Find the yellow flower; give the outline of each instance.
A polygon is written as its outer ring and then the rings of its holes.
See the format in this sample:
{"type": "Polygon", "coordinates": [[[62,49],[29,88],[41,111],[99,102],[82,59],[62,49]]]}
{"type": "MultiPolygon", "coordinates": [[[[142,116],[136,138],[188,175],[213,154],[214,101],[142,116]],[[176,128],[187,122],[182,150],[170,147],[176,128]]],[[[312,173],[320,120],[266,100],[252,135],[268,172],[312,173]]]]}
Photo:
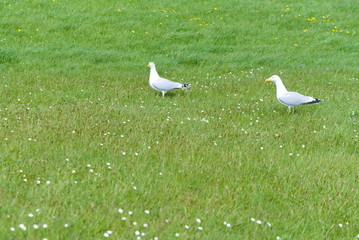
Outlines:
{"type": "Polygon", "coordinates": [[[167,13],[167,10],[162,10],[162,12],[167,13]]]}
{"type": "Polygon", "coordinates": [[[169,16],[170,15],[166,15],[164,16],[168,18],[169,16]]]}
{"type": "Polygon", "coordinates": [[[304,31],[303,29],[303,32],[307,32],[308,30],[309,29],[305,29],[304,31]]]}
{"type": "Polygon", "coordinates": [[[293,46],[297,47],[299,45],[297,44],[293,44],[293,46]]]}
{"type": "Polygon", "coordinates": [[[310,17],[312,18],[307,18],[308,21],[313,22],[317,22],[318,20],[314,17],[310,17]]]}
{"type": "Polygon", "coordinates": [[[39,29],[37,28],[34,30],[39,31],[39,29]]]}
{"type": "Polygon", "coordinates": [[[135,33],[135,31],[133,30],[130,31],[133,33],[135,33]]]}
{"type": "Polygon", "coordinates": [[[214,8],[214,10],[218,10],[218,8],[214,8]]]}
{"type": "Polygon", "coordinates": [[[19,32],[21,32],[23,30],[19,28],[19,29],[16,30],[19,32]]]}
{"type": "Polygon", "coordinates": [[[351,33],[349,32],[351,31],[346,31],[347,34],[351,33]]]}
{"type": "Polygon", "coordinates": [[[120,9],[117,9],[118,12],[122,12],[124,10],[120,9]]]}

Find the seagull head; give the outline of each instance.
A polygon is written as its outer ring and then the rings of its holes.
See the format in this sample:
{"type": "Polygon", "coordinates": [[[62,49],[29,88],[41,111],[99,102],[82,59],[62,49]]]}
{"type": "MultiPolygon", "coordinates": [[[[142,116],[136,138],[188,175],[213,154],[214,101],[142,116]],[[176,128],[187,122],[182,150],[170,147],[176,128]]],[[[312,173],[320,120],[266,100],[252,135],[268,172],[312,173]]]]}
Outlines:
{"type": "Polygon", "coordinates": [[[155,66],[156,65],[152,62],[149,62],[148,67],[150,68],[154,68],[155,66]]]}
{"type": "Polygon", "coordinates": [[[280,77],[278,75],[274,75],[268,79],[264,80],[267,82],[273,81],[274,82],[281,81],[280,77]]]}

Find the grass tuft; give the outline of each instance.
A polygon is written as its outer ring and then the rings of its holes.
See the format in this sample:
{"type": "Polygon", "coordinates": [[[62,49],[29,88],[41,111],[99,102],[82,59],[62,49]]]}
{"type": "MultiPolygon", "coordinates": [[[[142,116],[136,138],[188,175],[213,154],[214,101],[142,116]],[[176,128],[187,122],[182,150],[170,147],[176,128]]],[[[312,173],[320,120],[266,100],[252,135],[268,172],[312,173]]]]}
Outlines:
{"type": "Polygon", "coordinates": [[[35,0],[31,1],[4,1],[0,3],[0,142],[0,187],[2,195],[0,202],[0,239],[7,239],[233,239],[354,239],[358,238],[358,106],[358,40],[359,6],[354,0],[340,2],[316,0],[289,3],[274,1],[147,1],[104,1],[35,0]],[[276,101],[274,84],[263,81],[274,74],[279,75],[288,89],[325,100],[320,104],[297,107],[294,114],[287,114],[287,108],[276,101]],[[191,85],[190,89],[169,91],[164,98],[148,86],[149,70],[146,66],[151,61],[155,62],[160,76],[191,85]]]}

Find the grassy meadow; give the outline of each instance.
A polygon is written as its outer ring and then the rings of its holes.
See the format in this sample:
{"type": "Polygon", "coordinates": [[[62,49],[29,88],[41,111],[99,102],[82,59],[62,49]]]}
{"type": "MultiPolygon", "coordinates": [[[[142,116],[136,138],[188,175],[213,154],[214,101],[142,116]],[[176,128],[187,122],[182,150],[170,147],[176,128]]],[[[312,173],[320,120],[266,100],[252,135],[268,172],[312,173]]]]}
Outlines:
{"type": "Polygon", "coordinates": [[[237,239],[359,239],[359,5],[356,0],[252,1],[200,1],[138,0],[108,1],[30,0],[1,0],[0,5],[0,159],[1,163],[0,200],[0,239],[237,239]],[[263,81],[274,74],[279,75],[288,89],[322,99],[324,103],[297,107],[294,114],[288,114],[286,106],[280,104],[275,97],[275,84],[263,81]],[[150,61],[154,61],[161,77],[192,85],[191,89],[170,91],[164,98],[148,86],[149,70],[146,66],[150,61]]]}

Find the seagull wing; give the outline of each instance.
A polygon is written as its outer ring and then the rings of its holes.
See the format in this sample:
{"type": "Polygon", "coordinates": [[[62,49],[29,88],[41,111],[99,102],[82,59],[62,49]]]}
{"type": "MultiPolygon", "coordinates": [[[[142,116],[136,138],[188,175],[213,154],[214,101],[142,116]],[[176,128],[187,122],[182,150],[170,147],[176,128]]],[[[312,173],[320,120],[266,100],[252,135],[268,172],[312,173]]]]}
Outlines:
{"type": "Polygon", "coordinates": [[[182,84],[175,82],[169,80],[164,78],[159,78],[151,84],[155,87],[155,88],[161,91],[166,91],[179,88],[182,88],[182,84]]]}
{"type": "Polygon", "coordinates": [[[277,98],[281,103],[287,105],[292,106],[306,104],[314,103],[319,102],[319,99],[316,99],[312,97],[306,96],[303,95],[296,92],[287,92],[284,94],[277,98]]]}

